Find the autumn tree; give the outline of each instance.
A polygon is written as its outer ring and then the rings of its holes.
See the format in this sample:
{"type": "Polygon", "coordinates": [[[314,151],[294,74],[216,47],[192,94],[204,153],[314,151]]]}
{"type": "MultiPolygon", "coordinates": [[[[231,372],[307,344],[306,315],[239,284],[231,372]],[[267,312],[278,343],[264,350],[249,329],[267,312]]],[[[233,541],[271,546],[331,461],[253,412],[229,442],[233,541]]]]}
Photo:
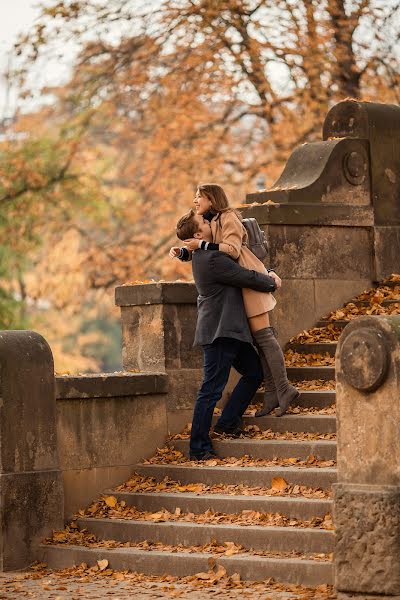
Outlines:
{"type": "MultiPolygon", "coordinates": [[[[42,92],[53,99],[52,107],[24,118],[47,124],[57,141],[52,152],[45,138],[33,141],[33,123],[21,128],[29,132],[26,148],[38,142],[42,161],[20,160],[12,178],[11,193],[22,185],[23,192],[12,199],[13,207],[25,217],[32,211],[43,245],[35,251],[34,270],[23,278],[34,297],[50,298],[53,306],[78,311],[83,298],[108,294],[109,307],[114,286],[125,281],[164,277],[191,277],[187,266],[166,258],[167,247],[174,241],[174,225],[178,216],[189,207],[197,181],[216,180],[225,186],[234,204],[242,200],[261,174],[269,185],[276,179],[294,146],[319,137],[322,120],[330,105],[346,97],[393,102],[400,102],[399,68],[395,45],[399,34],[397,2],[383,3],[377,0],[159,0],[149,3],[132,0],[80,0],[55,2],[47,6],[32,31],[15,47],[19,63],[13,75],[24,96],[35,92],[31,77],[38,65],[73,41],[77,53],[70,79],[63,84],[47,88],[42,92]],[[80,210],[70,213],[71,199],[80,197],[80,210]],[[75,247],[69,262],[64,259],[68,242],[75,247]],[[54,227],[49,228],[44,217],[51,208],[54,227]]],[[[13,159],[11,148],[4,153],[6,162],[13,159]]],[[[24,157],[24,145],[17,152],[24,157]]],[[[16,237],[25,238],[25,229],[16,237]]]]}

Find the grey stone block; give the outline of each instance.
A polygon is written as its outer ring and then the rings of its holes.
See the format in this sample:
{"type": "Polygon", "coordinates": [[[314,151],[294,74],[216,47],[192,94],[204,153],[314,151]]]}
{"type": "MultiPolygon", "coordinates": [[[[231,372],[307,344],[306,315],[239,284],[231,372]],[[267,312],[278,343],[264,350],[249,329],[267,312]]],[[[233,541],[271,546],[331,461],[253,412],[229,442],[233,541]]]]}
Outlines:
{"type": "Polygon", "coordinates": [[[400,563],[398,558],[400,550],[400,491],[399,487],[361,486],[349,484],[336,484],[334,488],[334,519],[336,528],[335,549],[335,578],[337,589],[341,591],[370,594],[389,595],[400,594],[400,563]]]}

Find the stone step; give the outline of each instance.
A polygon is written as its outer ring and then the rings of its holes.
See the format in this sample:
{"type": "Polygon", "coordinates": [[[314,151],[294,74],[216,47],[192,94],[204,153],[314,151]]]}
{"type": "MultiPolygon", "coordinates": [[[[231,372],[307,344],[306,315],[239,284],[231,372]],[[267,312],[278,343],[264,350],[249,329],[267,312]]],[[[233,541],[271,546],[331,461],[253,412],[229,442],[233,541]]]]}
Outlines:
{"type": "MultiPolygon", "coordinates": [[[[400,296],[399,299],[387,300],[382,301],[381,305],[385,306],[389,306],[393,304],[400,303],[400,296]]],[[[371,306],[371,302],[367,301],[369,300],[366,300],[362,301],[358,301],[354,302],[355,305],[359,307],[365,307],[363,306],[369,307],[371,306]]]]}
{"type": "Polygon", "coordinates": [[[98,560],[108,559],[110,569],[119,570],[128,569],[132,571],[161,575],[166,573],[176,576],[186,576],[209,571],[209,559],[216,559],[217,564],[222,566],[226,569],[228,576],[238,572],[242,579],[253,581],[261,581],[271,577],[280,582],[308,586],[315,586],[333,583],[333,564],[328,561],[305,560],[290,558],[270,558],[243,554],[230,557],[217,556],[210,553],[168,552],[154,550],[150,552],[133,548],[118,548],[114,549],[100,548],[88,548],[80,546],[55,545],[53,546],[42,546],[43,560],[51,569],[61,569],[80,564],[84,562],[90,566],[96,565],[98,560]]]}
{"type": "Polygon", "coordinates": [[[290,485],[302,485],[313,488],[329,489],[337,478],[337,470],[333,467],[306,467],[262,466],[237,467],[229,464],[212,467],[199,463],[199,466],[194,467],[178,465],[156,464],[136,465],[134,470],[139,474],[148,477],[154,477],[157,481],[161,481],[166,477],[178,481],[183,484],[200,482],[209,485],[220,484],[235,485],[240,484],[251,486],[271,487],[272,478],[281,477],[290,485]]]}
{"type": "Polygon", "coordinates": [[[287,414],[282,417],[277,417],[269,415],[262,417],[255,417],[243,416],[243,422],[244,426],[254,425],[258,426],[261,430],[265,430],[269,429],[275,432],[299,432],[322,433],[334,433],[336,430],[336,419],[335,415],[304,414],[287,414]]]}
{"type": "Polygon", "coordinates": [[[327,352],[330,356],[334,356],[336,351],[337,346],[337,342],[324,343],[290,343],[286,345],[285,349],[290,350],[302,354],[321,354],[325,355],[327,352]]]}
{"type": "MultiPolygon", "coordinates": [[[[336,460],[336,441],[320,440],[303,441],[293,440],[261,440],[242,437],[238,439],[227,438],[223,439],[213,439],[213,446],[218,455],[223,458],[232,457],[239,457],[248,455],[256,459],[274,459],[275,457],[286,458],[290,458],[295,457],[304,460],[312,455],[321,460],[336,460]]],[[[171,440],[169,444],[189,457],[189,439],[185,440],[171,440]]]]}
{"type": "MultiPolygon", "coordinates": [[[[335,403],[336,399],[336,392],[333,390],[325,390],[321,391],[317,390],[313,391],[304,391],[300,390],[300,397],[293,406],[299,406],[303,408],[325,408],[330,406],[335,403]]],[[[263,400],[263,392],[257,392],[255,399],[255,403],[261,404],[263,400]]]]}
{"type": "Polygon", "coordinates": [[[273,552],[328,553],[333,552],[334,540],[333,531],[310,527],[286,527],[251,525],[223,524],[206,523],[200,524],[192,522],[176,521],[155,522],[140,520],[86,518],[78,520],[78,526],[96,535],[97,539],[137,543],[146,540],[153,542],[159,542],[166,545],[203,546],[213,540],[220,544],[227,542],[233,542],[247,549],[275,551],[273,552]]]}
{"type": "Polygon", "coordinates": [[[203,513],[209,509],[215,512],[239,513],[244,510],[249,510],[261,512],[279,513],[291,518],[309,520],[315,517],[323,517],[328,513],[332,512],[332,503],[330,499],[307,498],[300,496],[237,495],[205,493],[198,494],[187,492],[160,492],[156,493],[146,492],[116,492],[108,489],[103,495],[116,497],[119,502],[123,500],[127,506],[135,506],[138,510],[156,512],[163,509],[173,512],[179,506],[183,511],[198,514],[203,513]]]}
{"type": "Polygon", "coordinates": [[[319,321],[318,321],[316,325],[316,327],[325,327],[329,325],[333,325],[338,329],[344,329],[344,328],[350,321],[351,320],[343,319],[333,321],[331,320],[323,319],[319,321]]]}
{"type": "Polygon", "coordinates": [[[319,366],[321,367],[313,366],[307,366],[305,367],[287,367],[287,373],[289,380],[293,382],[305,380],[313,380],[317,379],[326,380],[335,380],[335,368],[328,366],[319,366]]]}

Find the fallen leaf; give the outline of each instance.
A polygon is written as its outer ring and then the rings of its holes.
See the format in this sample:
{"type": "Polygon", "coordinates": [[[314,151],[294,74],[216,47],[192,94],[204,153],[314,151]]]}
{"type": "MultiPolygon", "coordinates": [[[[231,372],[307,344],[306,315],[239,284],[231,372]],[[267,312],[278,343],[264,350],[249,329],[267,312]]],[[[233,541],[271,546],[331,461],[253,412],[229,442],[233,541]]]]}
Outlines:
{"type": "Polygon", "coordinates": [[[281,477],[276,477],[272,479],[272,486],[271,484],[272,489],[280,491],[284,491],[288,487],[288,483],[281,477]]]}

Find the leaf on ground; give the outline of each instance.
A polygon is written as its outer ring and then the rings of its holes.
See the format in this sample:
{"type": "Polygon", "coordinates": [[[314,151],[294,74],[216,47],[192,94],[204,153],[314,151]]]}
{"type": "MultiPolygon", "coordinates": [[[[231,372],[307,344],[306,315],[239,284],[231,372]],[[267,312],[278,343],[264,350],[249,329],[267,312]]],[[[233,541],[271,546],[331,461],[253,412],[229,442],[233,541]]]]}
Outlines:
{"type": "Polygon", "coordinates": [[[281,477],[276,477],[272,479],[272,486],[271,484],[272,489],[280,491],[284,491],[288,487],[288,483],[281,477]]]}
{"type": "Polygon", "coordinates": [[[104,571],[108,566],[109,562],[107,559],[101,559],[103,560],[98,560],[97,563],[98,566],[100,571],[104,571]]]}
{"type": "Polygon", "coordinates": [[[105,496],[103,499],[107,506],[111,508],[115,508],[118,502],[116,497],[114,496],[105,496]]]}

